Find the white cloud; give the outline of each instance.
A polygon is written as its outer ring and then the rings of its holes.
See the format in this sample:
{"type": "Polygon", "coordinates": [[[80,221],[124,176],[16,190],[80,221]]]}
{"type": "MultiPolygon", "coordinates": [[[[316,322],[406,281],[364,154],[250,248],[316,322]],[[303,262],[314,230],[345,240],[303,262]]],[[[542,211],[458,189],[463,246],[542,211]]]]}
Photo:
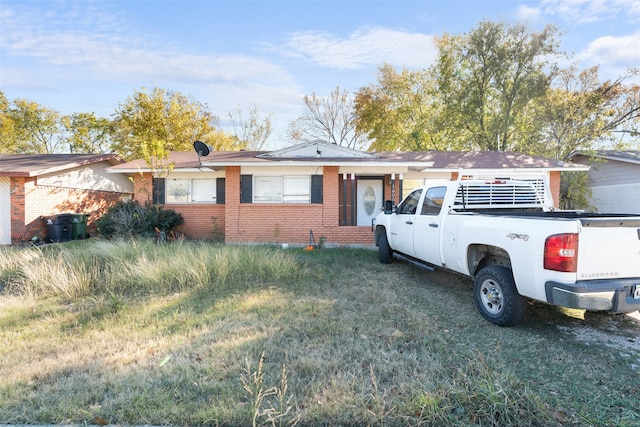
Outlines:
{"type": "Polygon", "coordinates": [[[541,10],[538,8],[533,8],[526,5],[520,5],[516,11],[515,16],[518,21],[525,22],[535,22],[539,20],[541,15],[541,10]]]}
{"type": "Polygon", "coordinates": [[[577,55],[577,59],[594,64],[600,64],[607,67],[617,67],[622,68],[636,66],[640,63],[640,50],[637,49],[640,44],[640,31],[630,35],[618,37],[608,36],[600,37],[591,42],[588,47],[577,55]]]}
{"type": "Polygon", "coordinates": [[[636,21],[640,19],[640,1],[636,0],[542,0],[540,6],[545,14],[562,19],[568,22],[575,23],[587,23],[603,21],[621,15],[630,21],[636,21]]]}
{"type": "MultiPolygon", "coordinates": [[[[197,54],[185,53],[184,49],[155,41],[123,26],[114,27],[114,16],[104,14],[86,15],[65,26],[54,25],[60,17],[50,16],[45,19],[35,19],[27,13],[19,13],[5,9],[0,15],[0,24],[3,28],[3,35],[0,41],[0,47],[5,54],[21,59],[26,68],[30,62],[36,61],[42,70],[39,84],[51,78],[67,80],[90,78],[113,81],[157,80],[182,83],[222,81],[227,82],[239,82],[250,80],[270,81],[274,84],[290,83],[291,78],[281,66],[245,55],[197,54]]],[[[14,65],[13,70],[3,70],[3,83],[22,81],[19,69],[14,65]]]]}
{"type": "Polygon", "coordinates": [[[341,38],[325,32],[306,32],[296,33],[291,36],[284,46],[279,48],[288,57],[304,59],[316,63],[322,67],[340,69],[355,69],[385,63],[412,68],[421,68],[429,66],[437,56],[437,50],[433,36],[417,33],[410,33],[378,27],[356,31],[347,38],[341,38]]]}

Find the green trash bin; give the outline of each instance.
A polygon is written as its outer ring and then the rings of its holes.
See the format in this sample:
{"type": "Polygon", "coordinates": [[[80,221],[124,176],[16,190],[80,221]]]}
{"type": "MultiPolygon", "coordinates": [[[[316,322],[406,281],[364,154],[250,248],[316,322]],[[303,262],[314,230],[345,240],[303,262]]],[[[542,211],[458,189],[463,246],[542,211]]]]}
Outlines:
{"type": "Polygon", "coordinates": [[[72,240],[82,240],[89,236],[86,233],[88,214],[73,214],[71,232],[71,236],[72,240]]]}

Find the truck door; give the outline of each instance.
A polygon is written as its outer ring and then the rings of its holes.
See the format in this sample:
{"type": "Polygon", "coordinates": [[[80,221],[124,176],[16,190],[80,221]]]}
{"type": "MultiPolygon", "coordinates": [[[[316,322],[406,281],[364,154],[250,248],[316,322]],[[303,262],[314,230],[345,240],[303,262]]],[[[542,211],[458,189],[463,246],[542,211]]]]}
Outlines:
{"type": "Polygon", "coordinates": [[[396,251],[403,253],[407,255],[414,256],[414,222],[418,208],[421,194],[423,190],[421,188],[413,191],[401,202],[397,209],[397,214],[392,216],[389,220],[393,222],[390,226],[390,245],[396,251]]]}
{"type": "Polygon", "coordinates": [[[415,256],[420,259],[434,265],[442,265],[440,248],[441,244],[442,207],[447,188],[446,186],[428,188],[418,214],[414,220],[414,244],[415,256]]]}

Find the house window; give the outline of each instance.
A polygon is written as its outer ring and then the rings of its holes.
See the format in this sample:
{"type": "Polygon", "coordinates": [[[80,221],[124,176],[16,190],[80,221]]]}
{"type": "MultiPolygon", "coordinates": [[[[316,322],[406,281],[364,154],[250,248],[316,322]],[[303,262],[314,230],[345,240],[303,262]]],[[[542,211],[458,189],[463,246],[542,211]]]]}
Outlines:
{"type": "Polygon", "coordinates": [[[254,176],[253,199],[253,203],[311,203],[311,176],[254,176]]]}
{"type": "Polygon", "coordinates": [[[166,179],[165,184],[165,204],[171,204],[198,203],[216,203],[216,179],[199,179],[177,178],[175,179],[166,179]]]}

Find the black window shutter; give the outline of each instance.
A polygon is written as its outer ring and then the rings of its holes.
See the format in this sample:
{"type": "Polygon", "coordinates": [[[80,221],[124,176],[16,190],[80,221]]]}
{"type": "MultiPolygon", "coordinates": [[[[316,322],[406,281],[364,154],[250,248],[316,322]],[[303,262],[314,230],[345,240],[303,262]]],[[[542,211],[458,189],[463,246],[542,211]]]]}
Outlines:
{"type": "Polygon", "coordinates": [[[153,178],[152,185],[152,200],[154,204],[165,204],[165,178],[153,178]]]}
{"type": "Polygon", "coordinates": [[[216,181],[216,203],[219,204],[225,204],[225,178],[217,178],[216,181]]]}
{"type": "Polygon", "coordinates": [[[240,196],[240,203],[252,203],[252,175],[241,175],[240,178],[241,193],[240,196]]]}
{"type": "Polygon", "coordinates": [[[323,175],[311,175],[311,203],[322,204],[323,202],[323,175]]]}

